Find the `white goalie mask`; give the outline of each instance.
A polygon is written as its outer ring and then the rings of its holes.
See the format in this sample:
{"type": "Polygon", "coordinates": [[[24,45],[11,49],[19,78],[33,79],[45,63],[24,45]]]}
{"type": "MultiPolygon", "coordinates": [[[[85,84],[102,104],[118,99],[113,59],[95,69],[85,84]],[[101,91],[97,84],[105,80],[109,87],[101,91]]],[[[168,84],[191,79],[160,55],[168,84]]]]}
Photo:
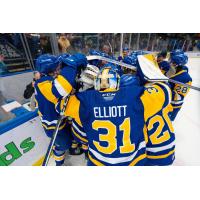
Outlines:
{"type": "Polygon", "coordinates": [[[78,82],[82,83],[82,88],[79,90],[83,91],[88,89],[94,87],[94,81],[96,78],[99,72],[99,68],[93,65],[90,65],[88,64],[85,69],[83,72],[82,70],[82,72],[79,79],[78,78],[78,82]]]}

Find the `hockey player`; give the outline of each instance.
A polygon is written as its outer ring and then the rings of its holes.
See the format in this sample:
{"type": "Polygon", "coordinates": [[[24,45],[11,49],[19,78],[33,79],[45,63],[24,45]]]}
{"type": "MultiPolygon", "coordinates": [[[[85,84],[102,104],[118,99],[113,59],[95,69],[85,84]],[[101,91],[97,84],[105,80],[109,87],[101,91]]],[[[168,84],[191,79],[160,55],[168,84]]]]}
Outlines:
{"type": "MultiPolygon", "coordinates": [[[[87,60],[83,60],[79,54],[72,56],[67,56],[61,60],[56,57],[48,54],[40,56],[37,60],[36,63],[37,70],[41,73],[42,77],[36,82],[35,87],[35,96],[38,107],[38,112],[41,119],[42,125],[48,137],[51,137],[56,126],[59,115],[56,111],[55,106],[61,98],[68,96],[71,92],[73,87],[75,87],[75,78],[79,67],[87,64],[87,60]],[[61,64],[64,66],[60,70],[61,64]],[[77,62],[74,60],[78,60],[77,62]]],[[[72,142],[72,138],[70,132],[70,127],[67,123],[67,120],[64,120],[61,124],[58,135],[55,142],[55,147],[53,151],[55,161],[58,166],[64,164],[65,155],[65,151],[71,147],[72,142]]]]}
{"type": "MultiPolygon", "coordinates": [[[[144,93],[141,98],[144,106],[146,132],[148,137],[147,138],[146,150],[147,156],[147,161],[144,165],[158,165],[162,166],[165,165],[169,165],[173,163],[175,156],[175,145],[174,143],[175,139],[174,130],[171,122],[169,118],[169,113],[172,109],[172,106],[170,105],[171,99],[171,92],[167,84],[161,83],[148,83],[145,79],[144,81],[144,76],[141,70],[138,69],[137,76],[132,78],[126,79],[122,77],[121,83],[121,87],[126,87],[131,84],[138,85],[144,84],[145,89],[144,93]],[[155,107],[151,110],[154,112],[150,112],[152,107],[155,107]],[[155,98],[151,98],[154,96],[155,94],[155,98]]],[[[132,61],[128,63],[134,66],[140,66],[136,63],[138,63],[137,55],[144,55],[147,53],[143,52],[136,52],[127,57],[126,61],[132,61]]],[[[153,63],[155,60],[153,55],[146,55],[153,63]]],[[[137,68],[140,69],[140,67],[137,68]]]]}
{"type": "Polygon", "coordinates": [[[122,56],[120,56],[119,55],[118,60],[121,61],[127,56],[128,56],[130,51],[128,47],[124,47],[122,52],[122,56]]]}
{"type": "MultiPolygon", "coordinates": [[[[188,56],[181,50],[175,50],[170,53],[170,62],[171,66],[175,69],[175,74],[169,78],[186,84],[192,85],[192,79],[188,71],[188,67],[184,66],[187,64],[188,60],[188,56]]],[[[172,92],[172,100],[173,112],[172,112],[170,117],[172,121],[174,121],[183,104],[185,96],[188,94],[189,90],[189,88],[180,84],[170,83],[172,92]]]]}
{"type": "Polygon", "coordinates": [[[166,61],[167,53],[168,52],[164,50],[162,51],[159,53],[158,52],[157,58],[157,62],[163,74],[166,75],[170,68],[170,65],[168,61],[166,61]]]}
{"type": "MultiPolygon", "coordinates": [[[[120,87],[125,87],[129,85],[138,85],[138,86],[140,85],[140,81],[138,77],[136,75],[136,71],[131,69],[123,68],[123,71],[125,73],[121,76],[120,83],[120,87]]],[[[124,64],[125,63],[131,65],[135,67],[136,67],[137,55],[138,54],[132,54],[127,56],[123,59],[124,64]]]]}
{"type": "MultiPolygon", "coordinates": [[[[95,90],[86,91],[81,93],[78,93],[70,98],[65,115],[73,117],[73,131],[76,138],[81,142],[89,147],[89,160],[88,165],[144,165],[146,161],[146,143],[148,144],[147,130],[152,132],[152,136],[150,138],[154,145],[163,144],[162,147],[156,147],[153,149],[149,149],[151,158],[154,159],[158,155],[152,155],[156,152],[160,151],[159,157],[167,157],[173,154],[173,150],[174,146],[171,145],[171,149],[170,153],[166,155],[165,151],[169,150],[166,145],[164,149],[162,148],[168,141],[173,139],[168,131],[162,131],[166,129],[169,121],[167,117],[163,118],[160,114],[163,107],[169,105],[169,88],[164,84],[156,83],[146,87],[144,92],[144,87],[138,86],[130,86],[122,88],[119,88],[119,77],[116,72],[109,68],[103,68],[97,78],[95,84],[95,90]],[[146,126],[145,119],[150,124],[149,127],[146,126]]],[[[166,108],[165,113],[169,112],[166,108]]]]}

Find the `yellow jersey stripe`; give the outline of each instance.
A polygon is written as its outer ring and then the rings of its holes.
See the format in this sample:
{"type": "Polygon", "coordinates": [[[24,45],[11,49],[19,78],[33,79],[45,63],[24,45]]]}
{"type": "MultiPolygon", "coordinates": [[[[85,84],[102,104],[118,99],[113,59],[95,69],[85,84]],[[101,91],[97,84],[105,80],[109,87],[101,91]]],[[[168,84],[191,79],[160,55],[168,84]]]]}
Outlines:
{"type": "Polygon", "coordinates": [[[61,156],[59,156],[53,155],[53,158],[57,161],[61,161],[65,159],[65,154],[61,156]]]}
{"type": "Polygon", "coordinates": [[[176,76],[188,71],[184,70],[182,70],[180,71],[174,75],[173,74],[170,78],[176,77],[176,76]]]}
{"type": "Polygon", "coordinates": [[[82,137],[78,134],[77,134],[73,128],[72,126],[72,130],[75,136],[81,140],[86,143],[88,143],[88,140],[82,137]]]}
{"type": "Polygon", "coordinates": [[[134,166],[140,161],[146,158],[146,154],[143,154],[139,156],[135,159],[134,158],[134,162],[133,160],[129,165],[130,166],[134,166]]]}
{"type": "MultiPolygon", "coordinates": [[[[146,154],[143,154],[139,156],[130,163],[129,166],[134,166],[140,161],[145,158],[146,158],[146,154]]],[[[93,158],[92,158],[90,154],[89,153],[89,158],[91,162],[97,166],[105,166],[105,165],[93,158]]]]}
{"type": "Polygon", "coordinates": [[[57,99],[52,92],[52,82],[48,81],[45,81],[41,83],[38,83],[38,87],[40,91],[45,98],[52,103],[56,104],[57,103],[57,99]]]}
{"type": "Polygon", "coordinates": [[[169,153],[162,155],[155,156],[151,155],[147,155],[147,158],[154,159],[159,159],[166,158],[175,152],[175,150],[170,151],[169,153]]]}
{"type": "Polygon", "coordinates": [[[105,165],[95,159],[91,157],[90,153],[88,156],[90,161],[97,166],[103,166],[105,165]]]}
{"type": "Polygon", "coordinates": [[[88,146],[83,144],[82,145],[82,149],[84,150],[88,150],[88,146]]]}
{"type": "Polygon", "coordinates": [[[148,143],[148,139],[147,128],[145,124],[143,130],[144,137],[146,144],[148,143]]]}
{"type": "Polygon", "coordinates": [[[183,106],[181,105],[179,106],[173,106],[173,108],[181,108],[183,106]]]}
{"type": "MultiPolygon", "coordinates": [[[[42,125],[45,129],[50,130],[57,128],[55,127],[57,126],[49,126],[49,127],[42,123],[42,125]]],[[[61,130],[66,126],[65,122],[63,125],[59,127],[59,130],[61,130]]]]}

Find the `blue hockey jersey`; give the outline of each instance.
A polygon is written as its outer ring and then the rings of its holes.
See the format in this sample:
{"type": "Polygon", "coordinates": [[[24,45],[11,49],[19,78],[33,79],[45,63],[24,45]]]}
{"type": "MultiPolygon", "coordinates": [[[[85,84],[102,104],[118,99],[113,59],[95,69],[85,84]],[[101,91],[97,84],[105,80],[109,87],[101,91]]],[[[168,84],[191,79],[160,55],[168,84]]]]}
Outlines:
{"type": "Polygon", "coordinates": [[[146,160],[146,149],[145,136],[143,131],[144,127],[144,112],[142,103],[140,97],[143,92],[143,87],[131,86],[115,92],[100,92],[93,90],[83,92],[75,95],[70,98],[66,112],[66,116],[70,116],[74,119],[72,125],[72,130],[77,140],[89,147],[89,160],[88,165],[120,165],[143,165],[146,160]]]}
{"type": "Polygon", "coordinates": [[[170,103],[171,101],[171,91],[167,84],[161,83],[153,83],[145,86],[145,91],[141,98],[144,106],[144,113],[147,135],[148,135],[147,148],[147,160],[146,165],[158,165],[160,166],[165,165],[169,165],[173,163],[175,156],[175,136],[173,127],[168,113],[172,111],[172,107],[170,103]]]}
{"type": "MultiPolygon", "coordinates": [[[[63,68],[60,75],[59,75],[54,79],[53,77],[49,76],[44,76],[38,80],[36,81],[35,88],[35,96],[36,102],[38,109],[38,113],[41,119],[43,127],[47,130],[52,130],[46,135],[50,136],[55,128],[59,114],[56,110],[55,108],[60,99],[69,95],[71,92],[75,84],[76,70],[70,67],[66,67],[64,68],[63,68]]],[[[64,123],[63,126],[61,124],[61,128],[64,127],[64,123]]]]}
{"type": "MultiPolygon", "coordinates": [[[[190,88],[187,87],[179,84],[171,83],[170,84],[172,92],[172,101],[171,103],[173,107],[173,112],[171,113],[171,117],[170,117],[172,121],[175,120],[176,117],[182,106],[183,105],[185,96],[187,95],[190,89],[190,88]]],[[[192,79],[188,72],[188,68],[185,66],[179,66],[177,69],[177,73],[169,78],[173,80],[174,80],[191,85],[192,83],[192,79]]]]}
{"type": "Polygon", "coordinates": [[[166,85],[157,83],[146,87],[144,92],[144,87],[138,86],[129,86],[121,88],[118,92],[99,92],[94,90],[83,92],[71,97],[65,115],[73,117],[72,129],[76,139],[84,144],[89,146],[89,165],[163,165],[172,164],[174,157],[174,150],[175,146],[174,141],[174,134],[172,125],[168,115],[167,115],[170,109],[170,90],[166,85]]]}

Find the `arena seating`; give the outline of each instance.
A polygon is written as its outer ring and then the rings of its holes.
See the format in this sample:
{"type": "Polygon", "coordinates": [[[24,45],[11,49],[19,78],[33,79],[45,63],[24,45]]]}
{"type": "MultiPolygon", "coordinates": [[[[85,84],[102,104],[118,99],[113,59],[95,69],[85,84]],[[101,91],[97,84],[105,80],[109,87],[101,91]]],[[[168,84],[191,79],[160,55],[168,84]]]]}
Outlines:
{"type": "Polygon", "coordinates": [[[0,55],[3,55],[4,59],[4,63],[5,63],[7,67],[7,71],[9,72],[13,72],[20,71],[26,69],[30,69],[30,67],[25,56],[23,49],[18,49],[12,44],[5,39],[6,38],[1,37],[0,40],[0,55]]]}

